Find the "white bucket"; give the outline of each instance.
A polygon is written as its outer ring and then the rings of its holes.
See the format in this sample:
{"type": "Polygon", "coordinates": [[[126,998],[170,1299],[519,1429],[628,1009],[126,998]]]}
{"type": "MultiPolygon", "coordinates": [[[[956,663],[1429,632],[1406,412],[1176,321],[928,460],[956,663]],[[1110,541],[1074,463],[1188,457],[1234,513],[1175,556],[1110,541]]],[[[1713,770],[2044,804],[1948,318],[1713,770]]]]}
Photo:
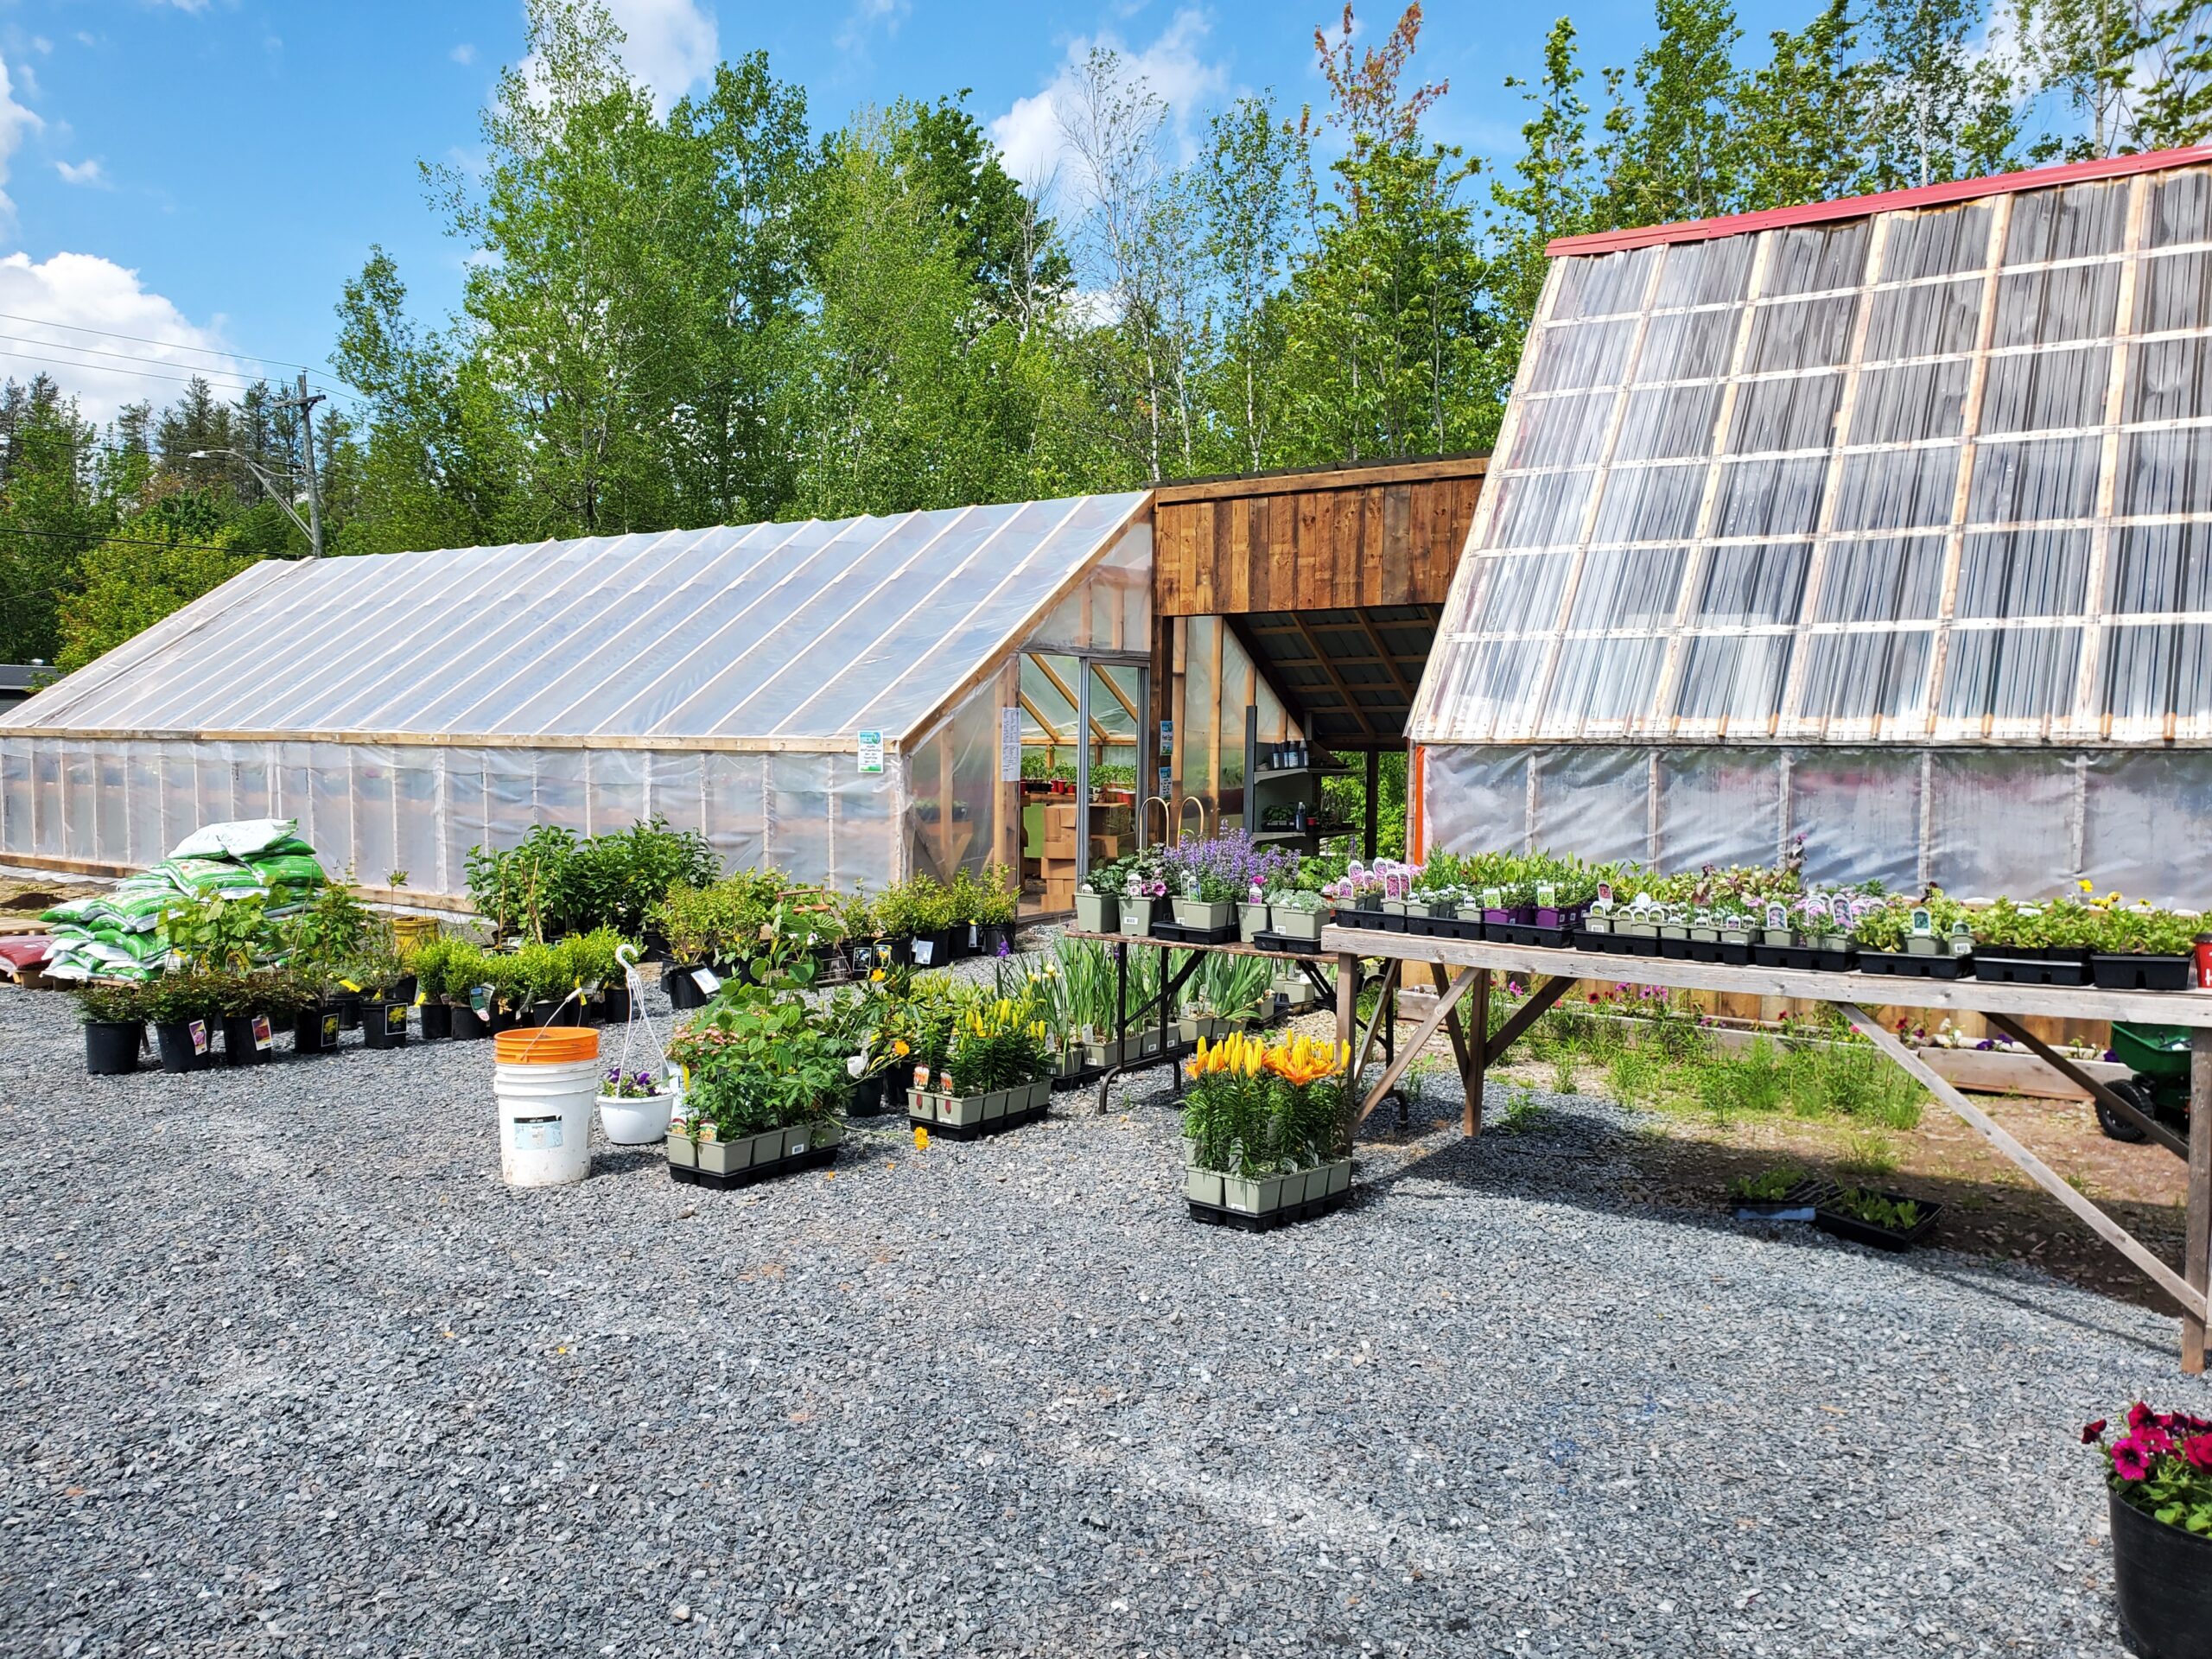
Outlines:
{"type": "Polygon", "coordinates": [[[600,1096],[597,1103],[601,1129],[609,1143],[622,1146],[659,1145],[665,1138],[671,1122],[674,1096],[665,1094],[654,1096],[635,1097],[600,1096]]]}
{"type": "Polygon", "coordinates": [[[518,1186],[538,1186],[582,1181],[589,1172],[591,1114],[603,1072],[597,1057],[554,1064],[495,1065],[494,1090],[499,1114],[502,1175],[508,1185],[518,1186]]]}

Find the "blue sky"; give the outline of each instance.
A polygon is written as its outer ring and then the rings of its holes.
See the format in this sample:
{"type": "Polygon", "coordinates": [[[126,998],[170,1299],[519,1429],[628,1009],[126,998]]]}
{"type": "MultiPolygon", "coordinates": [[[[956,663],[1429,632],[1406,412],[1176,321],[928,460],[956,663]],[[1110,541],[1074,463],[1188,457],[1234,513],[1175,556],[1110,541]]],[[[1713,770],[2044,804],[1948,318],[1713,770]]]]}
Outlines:
{"type": "MultiPolygon", "coordinates": [[[[521,54],[523,10],[512,0],[0,0],[0,370],[24,377],[47,367],[101,417],[133,395],[168,401],[189,364],[208,364],[232,381],[251,366],[219,351],[322,365],[340,286],[377,241],[396,254],[422,315],[440,317],[456,302],[462,256],[423,200],[416,162],[467,159],[477,140],[476,117],[499,67],[521,54]]],[[[697,83],[717,59],[765,48],[774,73],[804,86],[816,128],[835,127],[856,106],[972,88],[971,108],[997,128],[1019,162],[1044,143],[1053,80],[1094,41],[1116,46],[1143,65],[1156,89],[1192,115],[1236,93],[1271,86],[1289,105],[1320,97],[1311,36],[1336,9],[1325,0],[609,0],[631,39],[631,69],[666,98],[697,83]]],[[[1555,10],[1432,1],[1416,65],[1424,78],[1451,82],[1432,124],[1438,135],[1480,155],[1511,154],[1522,114],[1504,77],[1531,73],[1555,10]]],[[[1573,7],[1589,66],[1627,60],[1651,32],[1649,0],[1599,0],[1573,7]]],[[[1794,24],[1812,9],[1759,1],[1743,9],[1747,33],[1794,24]]],[[[1396,3],[1363,8],[1363,31],[1395,21],[1396,3]]]]}

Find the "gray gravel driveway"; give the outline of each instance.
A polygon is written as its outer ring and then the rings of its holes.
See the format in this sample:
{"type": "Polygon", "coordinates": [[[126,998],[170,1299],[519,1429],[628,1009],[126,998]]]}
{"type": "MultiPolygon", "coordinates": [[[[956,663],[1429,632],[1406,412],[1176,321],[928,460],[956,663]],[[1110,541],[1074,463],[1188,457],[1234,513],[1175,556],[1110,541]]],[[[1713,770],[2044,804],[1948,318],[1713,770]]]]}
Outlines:
{"type": "Polygon", "coordinates": [[[1637,1208],[1620,1196],[1630,1124],[1610,1105],[1559,1100],[1535,1128],[1462,1144],[1449,1097],[1421,1107],[1408,1135],[1363,1145],[1364,1196],[1338,1216],[1273,1237],[1197,1229],[1180,1211],[1173,1117],[1146,1078],[1115,1116],[1059,1117],[987,1143],[917,1149],[882,1119],[836,1167],[730,1195],[676,1187],[653,1153],[604,1149],[582,1186],[518,1193],[499,1185],[486,1044],[341,1054],[235,1073],[87,1079],[68,998],[0,990],[0,1653],[31,1655],[1221,1655],[1225,1654],[2114,1655],[2101,1486],[2075,1429],[2136,1395],[2212,1413],[2212,1391],[2177,1376],[2171,1322],[2024,1274],[1939,1254],[1894,1260],[1823,1239],[1637,1208]]]}

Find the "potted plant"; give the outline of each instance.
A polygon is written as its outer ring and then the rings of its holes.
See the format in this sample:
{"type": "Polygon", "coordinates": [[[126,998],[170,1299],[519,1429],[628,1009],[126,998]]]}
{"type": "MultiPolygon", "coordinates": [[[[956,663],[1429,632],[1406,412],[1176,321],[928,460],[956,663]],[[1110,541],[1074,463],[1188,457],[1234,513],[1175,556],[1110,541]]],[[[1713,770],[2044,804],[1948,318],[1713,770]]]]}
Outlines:
{"type": "Polygon", "coordinates": [[[979,929],[976,943],[976,954],[995,957],[1012,955],[1015,941],[1019,912],[1020,882],[1004,865],[991,861],[984,866],[981,878],[975,882],[972,906],[979,929]]]}
{"type": "Polygon", "coordinates": [[[438,933],[419,944],[406,958],[416,978],[419,1028],[423,1041],[449,1039],[453,1034],[453,1021],[449,999],[452,988],[452,972],[462,942],[438,933]]]}
{"type": "Polygon", "coordinates": [[[439,969],[448,1036],[454,1039],[480,1040],[491,1036],[497,988],[486,951],[474,941],[448,938],[439,969]]]}
{"type": "Polygon", "coordinates": [[[1147,938],[1166,900],[1169,890],[1166,866],[1159,849],[1148,849],[1137,855],[1129,867],[1119,903],[1119,931],[1127,937],[1147,938]]]}
{"type": "Polygon", "coordinates": [[[2111,989],[2185,990],[2192,982],[2194,941],[2203,924],[2202,917],[2140,906],[2109,911],[2101,949],[2094,951],[2090,958],[2093,978],[2097,987],[2111,989]]]}
{"type": "Polygon", "coordinates": [[[1272,1045],[1235,1033],[1216,1046],[1203,1044],[1189,1065],[1182,1128],[1188,1142],[1183,1187],[1195,1219],[1266,1228],[1318,1213],[1342,1201],[1351,1185],[1350,1124],[1343,1071],[1346,1057],[1333,1043],[1315,1044],[1303,1035],[1272,1045]]]}
{"type": "Polygon", "coordinates": [[[2119,1622],[2132,1649],[2152,1659],[2196,1659],[2212,1649],[2203,1611],[2212,1591],[2212,1421],[2186,1414],[2154,1413],[2139,1400],[2126,1412],[2126,1432],[2107,1445],[2104,1419],[2089,1424],[2081,1432],[2083,1443],[2098,1445],[2104,1456],[2119,1622]]]}
{"type": "Polygon", "coordinates": [[[1134,861],[1125,856],[1091,869],[1075,893],[1076,925],[1080,931],[1096,933],[1116,932],[1120,924],[1120,901],[1134,861]]]}
{"type": "Polygon", "coordinates": [[[1278,893],[1270,899],[1269,911],[1273,932],[1280,938],[1318,944],[1326,918],[1322,895],[1315,891],[1294,889],[1278,893]]]}
{"type": "Polygon", "coordinates": [[[1213,861],[1190,861],[1179,871],[1179,884],[1171,903],[1177,926],[1210,935],[1223,934],[1237,926],[1237,906],[1244,893],[1233,876],[1213,861]]]}
{"type": "Polygon", "coordinates": [[[1270,931],[1270,903],[1266,888],[1261,882],[1254,881],[1240,899],[1237,905],[1238,937],[1242,942],[1250,944],[1270,931]]]}
{"type": "Polygon", "coordinates": [[[760,971],[752,978],[730,980],[712,1003],[681,1029],[668,1055],[686,1078],[683,1116],[670,1125],[664,1141],[673,1179],[730,1187],[834,1159],[842,1132],[833,1116],[849,1084],[844,1055],[836,1036],[814,1018],[807,1000],[820,969],[800,940],[780,933],[768,943],[760,971]]]}
{"type": "Polygon", "coordinates": [[[200,1070],[214,1063],[213,1035],[221,1007],[210,974],[188,969],[165,975],[146,985],[142,1005],[147,1020],[153,1026],[162,1070],[167,1073],[200,1070]]]}
{"type": "Polygon", "coordinates": [[[672,1099],[658,1077],[647,1068],[625,1071],[620,1065],[609,1069],[596,1099],[601,1129],[609,1143],[624,1146],[651,1145],[664,1141],[669,1132],[672,1099]]]}
{"type": "Polygon", "coordinates": [[[146,1044],[146,987],[137,983],[90,982],[78,988],[76,994],[85,1029],[87,1073],[95,1076],[124,1075],[135,1071],[146,1044]]]}
{"type": "MultiPolygon", "coordinates": [[[[360,1022],[365,1046],[373,1049],[392,1049],[405,1046],[409,1032],[409,1014],[414,994],[412,977],[403,961],[389,947],[363,952],[348,963],[340,978],[340,986],[357,991],[359,998],[360,1022]]],[[[543,952],[549,947],[525,947],[543,952]]]]}

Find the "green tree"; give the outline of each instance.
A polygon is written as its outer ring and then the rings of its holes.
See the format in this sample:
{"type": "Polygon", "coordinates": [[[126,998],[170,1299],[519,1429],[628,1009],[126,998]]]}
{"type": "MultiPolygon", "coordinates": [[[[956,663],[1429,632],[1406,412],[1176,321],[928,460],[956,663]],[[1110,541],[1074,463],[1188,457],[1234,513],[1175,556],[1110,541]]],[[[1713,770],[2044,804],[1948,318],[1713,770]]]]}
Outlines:
{"type": "Polygon", "coordinates": [[[2014,149],[2022,131],[2018,86],[1993,54],[1976,52],[1970,36],[1986,19],[1977,0],[1872,0],[1864,22],[1873,51],[1867,148],[1871,163],[1867,183],[1875,190],[1910,188],[2008,170],[2020,160],[2014,149]]]}
{"type": "Polygon", "coordinates": [[[1463,187],[1474,170],[1458,149],[1425,139],[1421,118],[1446,88],[1442,84],[1403,87],[1421,31],[1421,7],[1411,4],[1381,44],[1359,51],[1349,5],[1335,41],[1319,30],[1314,41],[1332,103],[1318,122],[1308,110],[1300,126],[1308,142],[1330,130],[1341,145],[1326,192],[1308,167],[1305,181],[1313,247],[1292,277],[1286,338],[1288,445],[1300,460],[1359,461],[1482,446],[1495,434],[1499,409],[1484,392],[1484,270],[1463,187]]]}
{"type": "Polygon", "coordinates": [[[1740,35],[1732,8],[1724,0],[1657,0],[1659,40],[1639,54],[1631,72],[1638,102],[1634,111],[1618,107],[1610,118],[1610,178],[1601,215],[1615,225],[1643,225],[1717,216],[1730,210],[1737,199],[1742,162],[1736,117],[1742,81],[1731,56],[1740,35]]]}
{"type": "Polygon", "coordinates": [[[79,559],[113,520],[97,490],[93,428],[79,417],[76,403],[42,375],[25,386],[11,381],[0,391],[0,662],[53,661],[58,650],[57,607],[77,583],[79,559]]]}
{"type": "Polygon", "coordinates": [[[118,525],[110,537],[92,548],[83,558],[81,588],[61,601],[58,618],[61,645],[54,661],[63,671],[74,671],[219,585],[251,562],[232,549],[235,531],[225,502],[212,493],[194,491],[172,495],[118,525]]]}
{"type": "Polygon", "coordinates": [[[1202,470],[1263,469],[1277,453],[1278,369],[1283,354],[1285,311],[1277,296],[1295,251],[1296,217],[1295,177],[1301,154],[1294,135],[1265,96],[1241,98],[1211,118],[1194,182],[1201,240],[1213,288],[1204,334],[1217,348],[1205,402],[1211,409],[1211,442],[1202,470]]]}
{"type": "Polygon", "coordinates": [[[1865,66],[1854,58],[1856,37],[1847,0],[1832,0],[1801,32],[1773,31],[1770,62],[1745,78],[1738,92],[1736,118],[1740,167],[1734,211],[1753,211],[1853,194],[1864,188],[1866,162],[1859,142],[1868,123],[1872,80],[1865,66]]]}

